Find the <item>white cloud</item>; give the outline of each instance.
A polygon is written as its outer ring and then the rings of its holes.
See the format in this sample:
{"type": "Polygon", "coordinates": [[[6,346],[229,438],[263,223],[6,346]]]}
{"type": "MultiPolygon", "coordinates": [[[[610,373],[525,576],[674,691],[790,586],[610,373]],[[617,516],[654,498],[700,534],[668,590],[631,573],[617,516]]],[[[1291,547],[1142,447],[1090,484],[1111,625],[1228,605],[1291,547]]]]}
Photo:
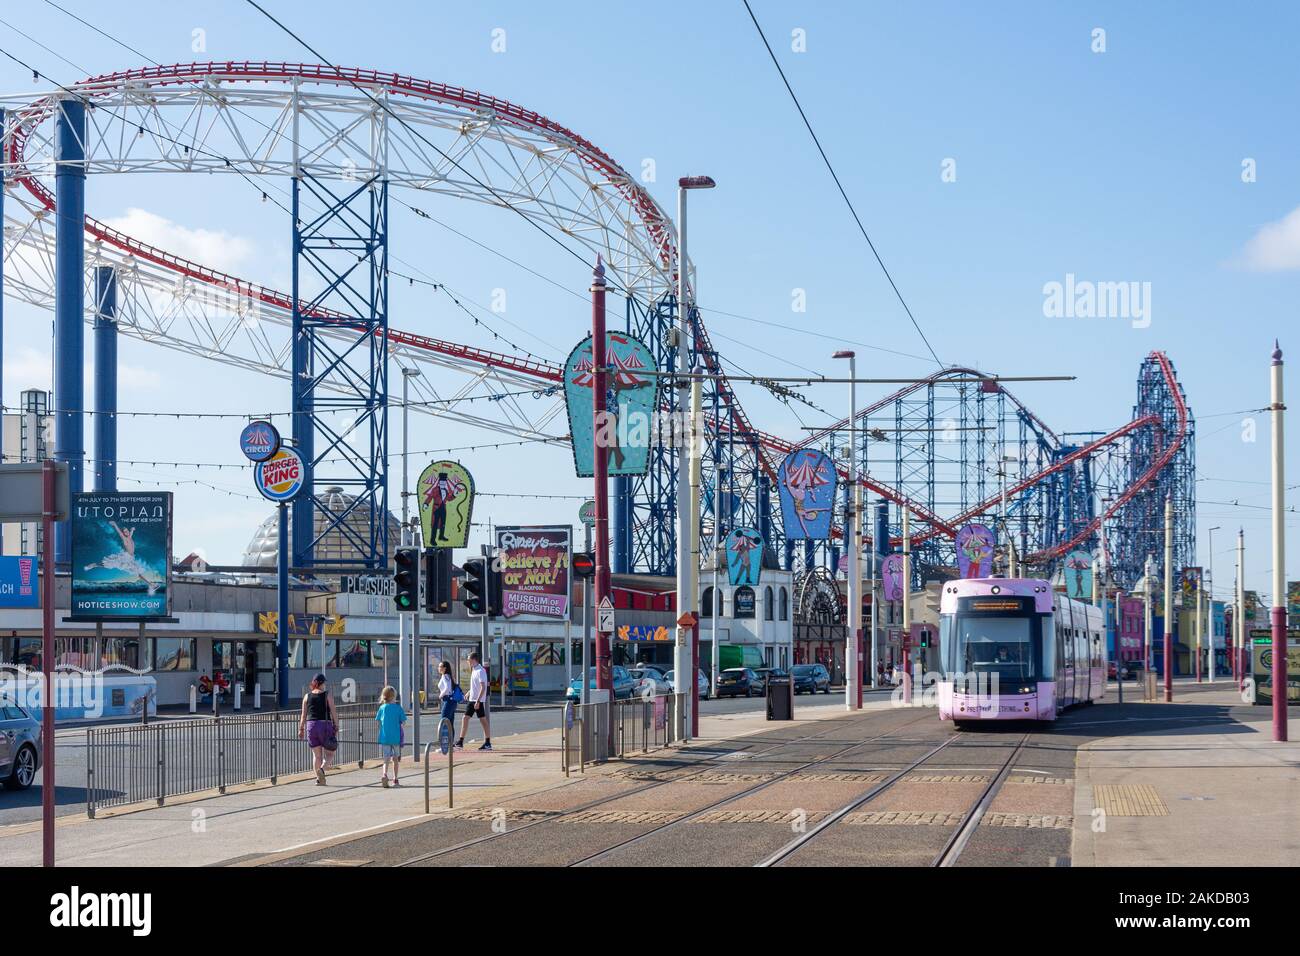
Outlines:
{"type": "Polygon", "coordinates": [[[256,261],[256,250],[253,241],[220,231],[188,228],[149,211],[130,207],[123,216],[105,220],[109,225],[136,239],[217,270],[242,277],[256,261]]]}
{"type": "Polygon", "coordinates": [[[158,371],[150,368],[125,364],[119,361],[117,373],[119,387],[127,390],[136,391],[157,390],[162,386],[162,378],[158,371]]]}
{"type": "Polygon", "coordinates": [[[1297,207],[1280,220],[1265,225],[1249,240],[1232,263],[1247,270],[1264,272],[1300,270],[1300,207],[1297,207]]]}
{"type": "Polygon", "coordinates": [[[5,355],[3,367],[5,387],[16,397],[19,391],[34,388],[48,391],[51,387],[52,363],[50,353],[40,351],[31,347],[21,347],[16,350],[9,350],[5,355]]]}

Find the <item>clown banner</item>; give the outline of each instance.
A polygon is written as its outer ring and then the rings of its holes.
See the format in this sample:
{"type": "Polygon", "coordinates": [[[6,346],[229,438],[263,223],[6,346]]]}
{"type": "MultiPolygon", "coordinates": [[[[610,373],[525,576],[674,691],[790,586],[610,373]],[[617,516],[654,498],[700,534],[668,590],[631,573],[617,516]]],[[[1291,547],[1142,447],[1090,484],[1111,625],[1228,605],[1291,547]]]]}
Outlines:
{"type": "Polygon", "coordinates": [[[995,537],[992,531],[982,524],[967,524],[959,530],[955,540],[960,578],[980,578],[991,574],[995,545],[995,537]]]}
{"type": "Polygon", "coordinates": [[[585,337],[571,352],[565,364],[564,387],[577,477],[592,477],[594,473],[595,447],[598,440],[607,450],[608,476],[646,475],[648,467],[657,384],[653,373],[655,366],[651,352],[639,339],[623,333],[608,332],[606,336],[606,354],[609,367],[605,377],[605,417],[597,429],[593,411],[593,389],[595,378],[591,335],[585,337]]]}
{"type": "Polygon", "coordinates": [[[471,522],[474,493],[474,481],[467,469],[456,461],[436,461],[425,468],[418,479],[416,493],[425,547],[458,548],[466,546],[471,522]]]}
{"type": "Polygon", "coordinates": [[[729,582],[731,586],[758,585],[761,572],[763,540],[759,532],[753,528],[735,528],[726,536],[725,545],[729,582]]]}
{"type": "Polygon", "coordinates": [[[784,460],[778,472],[778,485],[786,540],[829,539],[839,477],[831,460],[824,452],[814,449],[801,449],[790,453],[784,460]]]}

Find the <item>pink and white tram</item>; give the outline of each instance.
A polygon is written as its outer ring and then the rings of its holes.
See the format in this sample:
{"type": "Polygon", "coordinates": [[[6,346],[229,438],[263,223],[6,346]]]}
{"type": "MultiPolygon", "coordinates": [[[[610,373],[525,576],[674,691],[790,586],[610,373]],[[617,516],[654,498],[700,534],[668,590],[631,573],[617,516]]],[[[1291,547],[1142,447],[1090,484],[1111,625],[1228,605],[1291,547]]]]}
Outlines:
{"type": "Polygon", "coordinates": [[[941,676],[937,683],[940,717],[958,726],[983,720],[1054,720],[1065,708],[1102,699],[1106,688],[1105,639],[1101,609],[1054,592],[1048,580],[1036,579],[979,578],[945,582],[941,595],[939,636],[941,676]]]}

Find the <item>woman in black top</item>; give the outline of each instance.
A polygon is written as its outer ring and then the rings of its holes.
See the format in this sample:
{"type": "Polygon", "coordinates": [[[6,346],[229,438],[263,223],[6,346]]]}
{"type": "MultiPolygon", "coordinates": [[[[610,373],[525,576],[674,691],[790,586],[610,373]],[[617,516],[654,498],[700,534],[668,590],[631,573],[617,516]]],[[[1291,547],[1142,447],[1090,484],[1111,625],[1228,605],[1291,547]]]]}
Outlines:
{"type": "Polygon", "coordinates": [[[332,769],[334,753],[337,749],[337,713],[332,695],[327,688],[325,674],[317,674],[312,680],[310,690],[303,696],[298,735],[300,739],[306,739],[313,754],[313,763],[318,785],[325,785],[325,770],[332,769]]]}

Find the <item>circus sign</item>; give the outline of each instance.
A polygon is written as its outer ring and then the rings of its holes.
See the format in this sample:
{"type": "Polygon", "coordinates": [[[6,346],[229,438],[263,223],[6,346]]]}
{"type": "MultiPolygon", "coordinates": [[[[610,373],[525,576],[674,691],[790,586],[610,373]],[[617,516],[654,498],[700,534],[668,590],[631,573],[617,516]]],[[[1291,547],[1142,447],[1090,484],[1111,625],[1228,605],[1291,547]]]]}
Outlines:
{"type": "Polygon", "coordinates": [[[982,524],[969,524],[959,529],[955,540],[960,578],[978,578],[986,576],[992,572],[992,567],[995,544],[995,537],[992,531],[982,524]]]}
{"type": "Polygon", "coordinates": [[[1067,596],[1079,600],[1091,600],[1093,577],[1092,564],[1093,560],[1092,555],[1085,551],[1075,551],[1066,556],[1063,572],[1067,596]]]}
{"type": "Polygon", "coordinates": [[[609,368],[606,376],[605,415],[598,427],[594,417],[593,389],[595,376],[591,335],[586,337],[571,352],[565,364],[564,381],[565,395],[577,477],[593,477],[596,442],[608,449],[607,463],[609,476],[645,475],[648,471],[654,407],[657,388],[653,374],[654,361],[649,349],[635,337],[623,333],[609,332],[606,336],[606,352],[609,368]]]}
{"type": "Polygon", "coordinates": [[[789,454],[784,460],[778,472],[778,484],[785,535],[788,540],[829,538],[834,507],[838,476],[831,459],[823,452],[813,449],[800,449],[789,454]]]}
{"type": "Polygon", "coordinates": [[[297,497],[305,485],[305,464],[297,452],[290,448],[282,447],[266,461],[258,463],[254,469],[254,482],[257,489],[265,498],[278,503],[288,502],[297,497]]]}
{"type": "Polygon", "coordinates": [[[761,573],[762,555],[764,543],[760,534],[754,528],[735,528],[726,536],[725,545],[729,584],[734,587],[744,585],[758,585],[761,573]]]}
{"type": "Polygon", "coordinates": [[[272,457],[281,448],[281,437],[274,425],[265,421],[255,421],[246,426],[242,431],[240,437],[240,448],[245,457],[254,462],[263,462],[272,457]]]}
{"type": "Polygon", "coordinates": [[[900,601],[903,596],[903,554],[894,553],[886,556],[882,562],[883,598],[887,601],[900,601]]]}
{"type": "Polygon", "coordinates": [[[466,546],[470,527],[475,491],[474,480],[466,468],[456,461],[434,461],[422,471],[417,483],[417,499],[423,537],[425,546],[459,548],[466,546]]]}

